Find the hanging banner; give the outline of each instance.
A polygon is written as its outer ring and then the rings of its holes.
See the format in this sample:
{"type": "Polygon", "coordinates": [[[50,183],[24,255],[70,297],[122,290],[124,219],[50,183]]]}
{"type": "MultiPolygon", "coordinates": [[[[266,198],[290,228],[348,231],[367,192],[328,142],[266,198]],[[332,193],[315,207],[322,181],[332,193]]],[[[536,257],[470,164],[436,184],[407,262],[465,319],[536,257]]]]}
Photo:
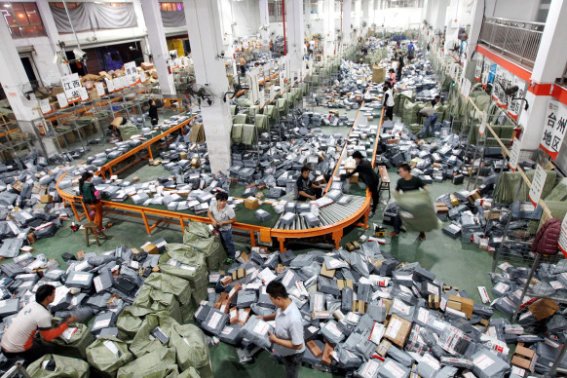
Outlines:
{"type": "MultiPolygon", "coordinates": [[[[512,97],[522,99],[525,97],[527,86],[526,82],[514,75],[511,75],[511,85],[519,88],[518,92],[512,97]]],[[[517,121],[518,118],[524,104],[524,102],[520,100],[510,101],[507,111],[508,115],[513,119],[517,121]]]]}
{"type": "Polygon", "coordinates": [[[547,174],[543,168],[538,164],[532,181],[531,186],[529,193],[529,198],[533,205],[537,207],[545,184],[547,174]]]}
{"type": "Polygon", "coordinates": [[[517,140],[514,141],[510,154],[508,166],[514,171],[516,170],[519,162],[521,149],[521,141],[517,140]]]}
{"type": "Polygon", "coordinates": [[[82,87],[80,79],[78,74],[76,73],[70,75],[66,75],[61,78],[62,88],[63,86],[64,93],[68,101],[69,102],[73,102],[78,101],[81,99],[79,87],[80,88],[82,87]]]}
{"type": "Polygon", "coordinates": [[[559,240],[559,247],[562,252],[566,257],[567,255],[567,215],[566,215],[563,220],[561,226],[561,230],[559,240]]]}
{"type": "Polygon", "coordinates": [[[547,107],[543,133],[540,143],[540,148],[546,152],[554,161],[557,158],[566,132],[567,124],[567,107],[555,100],[550,100],[547,107]]]}
{"type": "Polygon", "coordinates": [[[136,64],[133,60],[132,62],[128,62],[124,64],[125,77],[127,78],[128,83],[129,87],[130,85],[134,85],[139,82],[139,78],[136,66],[136,64]]]}

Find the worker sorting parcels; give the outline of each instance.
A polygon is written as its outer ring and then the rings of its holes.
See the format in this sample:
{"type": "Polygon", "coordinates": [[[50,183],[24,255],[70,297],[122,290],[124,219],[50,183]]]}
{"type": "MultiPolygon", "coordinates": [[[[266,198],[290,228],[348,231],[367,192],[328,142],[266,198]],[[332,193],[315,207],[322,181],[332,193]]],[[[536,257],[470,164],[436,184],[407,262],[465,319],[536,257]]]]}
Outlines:
{"type": "MultiPolygon", "coordinates": [[[[426,187],[423,181],[418,177],[412,175],[411,171],[411,167],[407,164],[401,164],[398,169],[398,173],[400,177],[397,183],[396,188],[396,192],[407,192],[419,190],[421,189],[426,190],[426,187]]],[[[402,220],[399,214],[393,219],[394,232],[392,233],[392,237],[396,237],[401,232],[402,228],[402,220]]],[[[425,232],[420,232],[418,238],[421,241],[425,240],[426,236],[425,232]]]]}
{"type": "Polygon", "coordinates": [[[69,324],[76,321],[75,316],[70,316],[57,326],[52,325],[53,317],[47,307],[55,300],[55,287],[51,285],[42,285],[37,290],[35,296],[35,301],[30,301],[15,317],[5,331],[2,337],[1,342],[2,351],[7,358],[23,359],[27,365],[36,360],[45,354],[52,353],[52,347],[40,342],[36,337],[37,330],[43,341],[49,342],[57,338],[67,329],[69,324]]]}
{"type": "Polygon", "coordinates": [[[359,151],[355,151],[352,156],[356,163],[356,167],[353,171],[347,172],[347,177],[350,177],[356,173],[358,173],[360,178],[366,185],[371,194],[372,198],[372,204],[371,217],[373,217],[379,202],[379,191],[378,187],[379,183],[379,178],[377,174],[374,170],[371,164],[368,160],[364,159],[362,155],[359,151]]]}
{"type": "Polygon", "coordinates": [[[271,281],[267,286],[266,291],[272,302],[277,308],[276,313],[259,317],[265,321],[270,321],[275,320],[275,333],[270,333],[269,338],[272,343],[273,353],[283,362],[286,372],[286,378],[295,378],[299,376],[299,370],[305,349],[302,315],[294,302],[290,299],[285,287],[280,281],[271,281]]]}
{"type": "Polygon", "coordinates": [[[308,167],[302,167],[300,175],[296,182],[297,196],[298,201],[315,200],[322,196],[322,188],[317,184],[312,181],[309,176],[310,176],[311,169],[308,167]]]}

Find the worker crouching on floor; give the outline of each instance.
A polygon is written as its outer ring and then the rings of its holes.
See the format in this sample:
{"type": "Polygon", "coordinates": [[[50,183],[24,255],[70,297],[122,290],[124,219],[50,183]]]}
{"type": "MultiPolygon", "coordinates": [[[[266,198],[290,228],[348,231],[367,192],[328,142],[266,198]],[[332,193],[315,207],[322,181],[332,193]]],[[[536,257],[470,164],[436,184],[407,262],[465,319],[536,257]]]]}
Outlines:
{"type": "MultiPolygon", "coordinates": [[[[401,164],[398,169],[398,173],[400,177],[397,183],[396,188],[396,192],[402,192],[402,193],[420,190],[421,189],[426,190],[426,187],[423,181],[418,177],[412,175],[411,171],[411,167],[407,164],[401,164]]],[[[394,232],[392,233],[392,237],[398,236],[401,231],[402,227],[402,221],[399,212],[393,220],[394,224],[394,232]]],[[[425,240],[426,236],[425,232],[420,232],[418,238],[421,241],[425,240]]]]}
{"type": "Polygon", "coordinates": [[[215,230],[219,232],[222,244],[228,255],[227,263],[231,264],[237,258],[232,232],[232,225],[235,221],[235,213],[233,207],[227,204],[228,198],[228,194],[224,192],[219,192],[216,196],[216,200],[211,205],[208,212],[208,216],[215,230]]]}
{"type": "Polygon", "coordinates": [[[322,195],[322,189],[319,185],[315,183],[310,179],[310,175],[311,169],[308,167],[302,167],[300,175],[296,182],[297,198],[299,201],[314,200],[319,199],[322,195]]]}
{"type": "Polygon", "coordinates": [[[281,282],[275,281],[271,281],[267,286],[266,291],[272,302],[277,308],[276,313],[259,317],[265,321],[270,321],[275,320],[275,333],[270,333],[269,338],[272,343],[273,352],[278,359],[284,364],[286,372],[286,378],[295,378],[299,377],[299,371],[305,349],[302,315],[294,302],[290,299],[285,287],[281,282]]]}
{"type": "Polygon", "coordinates": [[[5,331],[2,337],[1,342],[2,351],[7,358],[16,360],[23,359],[26,365],[38,359],[44,355],[53,352],[53,347],[45,344],[36,338],[38,331],[42,341],[49,342],[57,338],[67,329],[69,324],[75,322],[76,318],[74,316],[70,316],[57,326],[52,325],[53,317],[48,309],[49,304],[53,302],[55,298],[55,287],[51,285],[42,285],[37,290],[35,296],[35,301],[30,301],[15,317],[5,331]]]}
{"type": "Polygon", "coordinates": [[[350,177],[356,173],[358,173],[360,178],[366,185],[371,194],[372,198],[372,207],[370,217],[373,217],[379,203],[379,178],[377,174],[372,167],[371,162],[363,158],[362,154],[358,151],[355,151],[351,157],[356,161],[356,167],[353,171],[347,172],[347,177],[350,177]]]}
{"type": "Polygon", "coordinates": [[[91,213],[94,215],[94,222],[96,225],[98,231],[104,231],[103,222],[103,209],[100,195],[100,191],[97,191],[92,181],[94,176],[92,172],[88,171],[83,173],[82,177],[79,180],[79,191],[85,204],[90,207],[89,218],[92,218],[91,213]]]}

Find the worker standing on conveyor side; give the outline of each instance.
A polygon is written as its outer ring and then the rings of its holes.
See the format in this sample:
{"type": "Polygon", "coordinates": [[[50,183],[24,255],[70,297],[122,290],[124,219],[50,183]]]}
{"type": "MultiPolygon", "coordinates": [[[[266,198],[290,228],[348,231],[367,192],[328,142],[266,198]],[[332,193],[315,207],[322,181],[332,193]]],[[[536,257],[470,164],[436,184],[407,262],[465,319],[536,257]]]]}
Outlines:
{"type": "Polygon", "coordinates": [[[355,151],[352,156],[355,161],[357,165],[355,169],[351,172],[347,172],[347,177],[351,177],[353,174],[358,173],[361,180],[365,183],[371,194],[372,198],[372,208],[371,212],[370,217],[373,217],[379,202],[379,192],[378,188],[379,182],[379,178],[377,174],[372,167],[371,163],[367,160],[363,158],[362,154],[358,151],[355,151]]]}
{"type": "MultiPolygon", "coordinates": [[[[426,190],[426,187],[423,181],[418,177],[413,176],[411,172],[411,167],[407,164],[401,164],[398,169],[398,174],[401,176],[397,183],[396,188],[396,192],[406,192],[419,190],[421,189],[426,190]]],[[[394,224],[394,232],[390,235],[393,237],[397,237],[401,231],[402,221],[399,212],[393,220],[394,224]]],[[[421,241],[425,240],[426,236],[425,232],[420,232],[418,238],[421,241]]]]}
{"type": "Polygon", "coordinates": [[[395,104],[393,90],[393,85],[390,81],[386,81],[383,85],[384,95],[383,105],[386,109],[385,114],[385,118],[391,120],[393,120],[393,111],[395,104]]]}
{"type": "Polygon", "coordinates": [[[234,260],[237,257],[233,240],[232,231],[232,225],[235,221],[235,213],[232,207],[227,204],[228,198],[228,194],[224,192],[219,192],[216,196],[216,201],[213,201],[209,209],[208,214],[209,219],[211,220],[214,227],[220,234],[222,244],[228,255],[227,263],[230,265],[234,260]]]}

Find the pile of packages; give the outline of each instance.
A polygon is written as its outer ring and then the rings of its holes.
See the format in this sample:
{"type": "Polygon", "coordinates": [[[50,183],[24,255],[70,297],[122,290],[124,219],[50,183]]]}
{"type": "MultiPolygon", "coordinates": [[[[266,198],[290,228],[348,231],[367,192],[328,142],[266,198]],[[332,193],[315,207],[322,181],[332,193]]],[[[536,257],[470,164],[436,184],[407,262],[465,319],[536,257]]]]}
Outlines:
{"type": "Polygon", "coordinates": [[[96,376],[123,377],[157,376],[164,377],[212,377],[208,348],[203,334],[196,326],[189,324],[200,301],[207,298],[207,269],[217,269],[226,256],[218,239],[210,235],[206,225],[191,223],[184,234],[185,244],[169,244],[163,239],[148,242],[138,248],[121,247],[101,254],[78,252],[74,255],[66,252],[63,256],[69,265],[66,269],[41,254],[33,256],[29,253],[18,255],[13,261],[0,266],[0,289],[2,296],[0,307],[1,329],[8,327],[16,313],[32,299],[39,285],[48,284],[56,286],[55,299],[49,309],[58,318],[64,319],[70,315],[76,316],[79,322],[72,325],[54,342],[57,355],[46,355],[27,368],[33,377],[48,373],[85,375],[90,366],[96,376]],[[87,364],[70,357],[88,360],[87,364]]]}
{"type": "Polygon", "coordinates": [[[15,257],[22,251],[32,251],[30,245],[36,240],[52,236],[61,226],[61,221],[69,218],[69,213],[60,201],[55,186],[55,176],[54,171],[49,169],[45,158],[32,154],[18,167],[14,166],[0,165],[0,257],[7,258],[15,257]]]}
{"type": "MultiPolygon", "coordinates": [[[[331,252],[314,251],[296,256],[290,251],[280,254],[266,254],[254,247],[248,260],[227,270],[209,273],[209,282],[216,287],[209,290],[209,299],[201,303],[195,314],[196,321],[206,333],[223,342],[236,346],[242,362],[249,361],[261,349],[270,350],[269,332],[273,330],[274,322],[265,322],[257,316],[272,314],[276,310],[265,290],[269,281],[278,280],[286,287],[290,297],[302,313],[306,347],[303,362],[314,369],[365,378],[380,377],[408,377],[412,372],[424,377],[452,377],[460,374],[481,377],[502,377],[512,372],[513,376],[524,377],[528,370],[533,372],[533,366],[523,368],[509,359],[506,341],[497,330],[508,323],[502,320],[491,320],[494,311],[491,307],[476,303],[466,292],[453,289],[417,263],[403,264],[382,251],[376,241],[369,241],[350,252],[342,249],[331,252]]],[[[518,338],[518,342],[530,343],[530,338],[518,338]]]]}

